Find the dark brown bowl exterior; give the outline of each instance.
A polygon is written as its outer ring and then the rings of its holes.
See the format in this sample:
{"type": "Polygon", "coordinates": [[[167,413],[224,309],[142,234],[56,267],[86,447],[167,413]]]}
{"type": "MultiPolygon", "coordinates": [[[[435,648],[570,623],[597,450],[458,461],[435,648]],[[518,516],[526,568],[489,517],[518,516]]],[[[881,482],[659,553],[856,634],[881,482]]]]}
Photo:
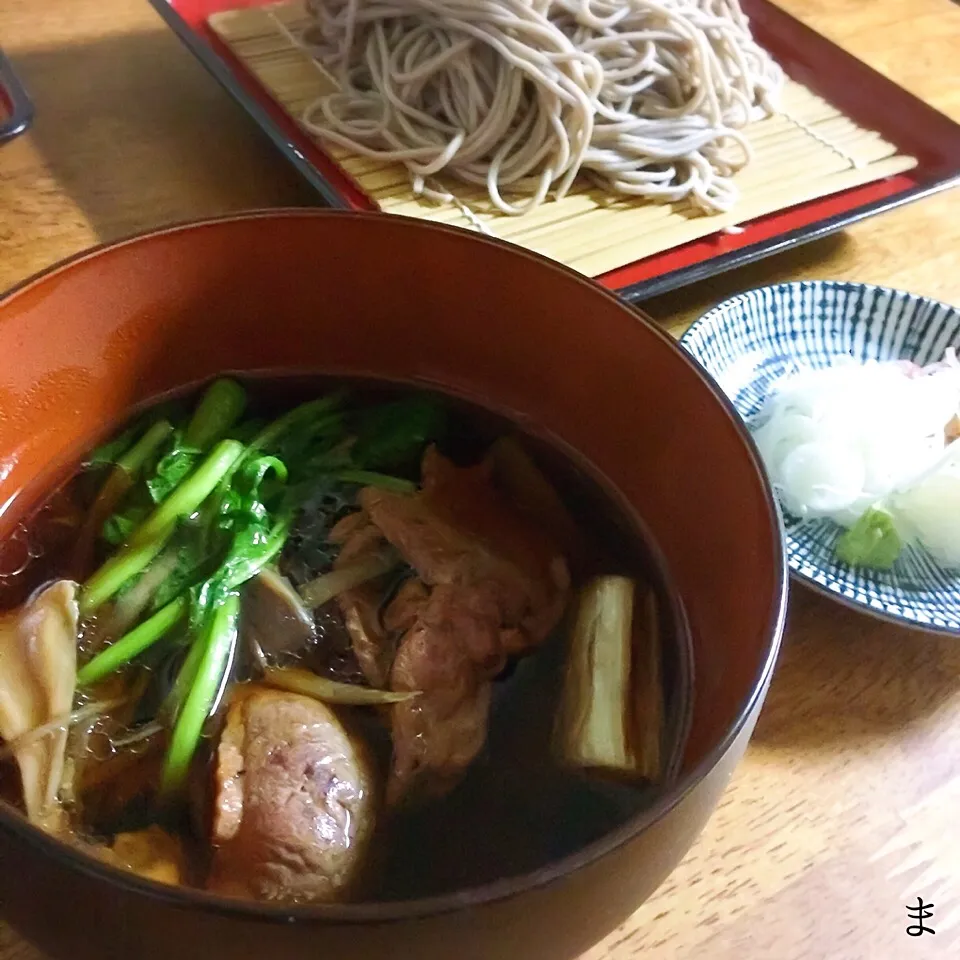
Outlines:
{"type": "Polygon", "coordinates": [[[764,698],[782,632],[786,585],[783,551],[775,509],[754,450],[736,416],[702,372],[670,338],[607,293],[565,269],[501,243],[435,225],[376,215],[284,210],[180,227],[95,251],[27,283],[0,300],[0,536],[72,459],[111,428],[130,405],[225,370],[374,376],[435,386],[497,410],[574,449],[615,485],[651,530],[685,607],[692,635],[696,687],[690,736],[679,783],[657,806],[577,855],[533,874],[435,901],[290,909],[225,901],[194,891],[163,888],[93,863],[30,828],[11,810],[0,805],[0,910],[13,925],[57,960],[120,958],[204,960],[299,960],[325,954],[344,960],[566,960],[577,956],[627,917],[662,881],[694,842],[744,749],[764,698]]]}

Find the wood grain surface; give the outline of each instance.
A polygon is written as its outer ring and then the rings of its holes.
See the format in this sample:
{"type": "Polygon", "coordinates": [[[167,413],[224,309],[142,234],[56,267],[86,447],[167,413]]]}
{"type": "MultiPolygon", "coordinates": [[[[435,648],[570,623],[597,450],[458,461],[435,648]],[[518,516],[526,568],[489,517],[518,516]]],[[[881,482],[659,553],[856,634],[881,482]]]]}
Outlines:
{"type": "MultiPolygon", "coordinates": [[[[745,960],[885,960],[960,957],[960,643],[878,623],[795,586],[782,658],[751,748],[703,835],[671,879],[619,930],[583,960],[745,960]],[[935,903],[934,936],[908,937],[905,906],[919,896],[935,903]]],[[[37,119],[33,132],[0,149],[0,289],[92,244],[169,222],[256,206],[313,203],[312,197],[236,107],[179,45],[145,3],[123,0],[0,0],[0,40],[36,101],[37,119]]],[[[649,312],[677,336],[705,307],[738,290],[789,278],[845,278],[886,284],[960,303],[960,189],[866,222],[839,236],[648,303],[649,312]]],[[[960,7],[948,0],[780,0],[787,9],[955,119],[960,120],[960,7]]],[[[43,959],[0,924],[0,960],[43,959]]]]}

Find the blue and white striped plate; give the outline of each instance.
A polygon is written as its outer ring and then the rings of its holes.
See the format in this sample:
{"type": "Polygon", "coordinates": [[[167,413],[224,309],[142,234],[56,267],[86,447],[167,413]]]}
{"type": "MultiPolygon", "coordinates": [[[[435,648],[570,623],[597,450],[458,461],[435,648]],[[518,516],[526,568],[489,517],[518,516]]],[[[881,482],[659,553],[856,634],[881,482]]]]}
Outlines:
{"type": "MultiPolygon", "coordinates": [[[[960,346],[960,309],[924,297],[860,283],[812,281],[782,284],[746,292],[718,305],[690,327],[680,342],[714,378],[747,423],[757,414],[773,381],[800,365],[818,367],[829,365],[838,355],[850,356],[859,361],[906,358],[922,365],[942,359],[947,346],[960,346]]],[[[784,524],[791,572],[810,586],[879,617],[942,633],[960,634],[960,573],[945,570],[922,549],[907,548],[890,571],[870,571],[849,567],[834,558],[834,544],[842,529],[829,520],[801,521],[785,515],[784,524]]]]}

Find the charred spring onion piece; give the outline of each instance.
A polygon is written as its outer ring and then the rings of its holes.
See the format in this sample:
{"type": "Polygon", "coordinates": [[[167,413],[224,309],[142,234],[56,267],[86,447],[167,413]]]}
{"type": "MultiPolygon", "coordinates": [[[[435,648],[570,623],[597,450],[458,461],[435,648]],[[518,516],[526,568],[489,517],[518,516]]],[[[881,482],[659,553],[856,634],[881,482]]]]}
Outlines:
{"type": "Polygon", "coordinates": [[[88,686],[99,681],[138,656],[163,637],[186,616],[189,608],[189,600],[186,595],[182,595],[169,603],[117,641],[99,653],[78,672],[77,683],[81,686],[88,686]]]}
{"type": "Polygon", "coordinates": [[[634,760],[630,744],[629,717],[631,654],[631,634],[634,594],[634,582],[624,577],[603,577],[587,585],[580,597],[568,654],[558,734],[563,758],[575,766],[608,768],[616,770],[631,769],[634,760]]]}
{"type": "Polygon", "coordinates": [[[563,762],[569,766],[625,777],[659,781],[662,714],[657,620],[651,592],[623,576],[601,576],[588,583],[581,592],[568,654],[562,697],[555,730],[555,746],[563,762]]]}
{"type": "Polygon", "coordinates": [[[234,593],[227,597],[213,615],[206,635],[197,642],[203,645],[195,678],[185,698],[174,727],[170,745],[165,759],[161,782],[162,793],[168,797],[181,789],[185,781],[206,721],[223,682],[224,672],[232,657],[237,640],[240,602],[238,594],[234,593]]]}
{"type": "Polygon", "coordinates": [[[347,705],[386,705],[401,702],[419,695],[415,692],[394,692],[340,682],[325,678],[306,670],[297,668],[267,668],[264,672],[263,680],[268,685],[291,692],[311,697],[325,703],[347,705]]]}
{"type": "Polygon", "coordinates": [[[317,609],[345,591],[352,589],[393,569],[400,562],[397,554],[391,550],[384,550],[348,566],[330,571],[303,585],[300,589],[300,594],[305,604],[312,609],[317,609]]]}

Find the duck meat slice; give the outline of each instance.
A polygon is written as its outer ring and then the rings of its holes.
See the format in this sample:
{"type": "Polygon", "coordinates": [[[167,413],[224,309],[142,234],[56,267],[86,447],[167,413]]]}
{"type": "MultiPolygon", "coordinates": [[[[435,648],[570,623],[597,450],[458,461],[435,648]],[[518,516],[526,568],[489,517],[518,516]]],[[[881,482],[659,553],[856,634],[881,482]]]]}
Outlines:
{"type": "MultiPolygon", "coordinates": [[[[371,686],[381,689],[386,688],[396,646],[381,621],[380,614],[382,588],[378,577],[342,592],[337,598],[345,626],[350,638],[354,654],[365,678],[371,686]]],[[[335,570],[350,567],[367,558],[381,554],[387,545],[381,532],[362,511],[347,516],[337,524],[331,532],[331,541],[343,543],[334,565],[335,570]]]]}
{"type": "Polygon", "coordinates": [[[422,584],[400,591],[384,616],[405,629],[390,674],[390,689],[416,692],[420,695],[393,708],[394,759],[386,793],[394,805],[413,795],[433,796],[451,789],[485,743],[492,679],[502,670],[508,658],[533,649],[545,639],[561,619],[569,595],[570,579],[565,559],[548,535],[499,496],[492,483],[489,463],[460,469],[432,448],[424,456],[422,490],[410,495],[370,487],[360,492],[360,504],[372,524],[415,570],[422,584]]]}
{"type": "Polygon", "coordinates": [[[302,903],[336,901],[349,896],[360,879],[375,818],[374,776],[364,745],[349,734],[330,707],[301,695],[254,686],[243,691],[231,702],[217,752],[214,777],[215,797],[213,829],[214,858],[208,888],[231,896],[302,903]]]}

